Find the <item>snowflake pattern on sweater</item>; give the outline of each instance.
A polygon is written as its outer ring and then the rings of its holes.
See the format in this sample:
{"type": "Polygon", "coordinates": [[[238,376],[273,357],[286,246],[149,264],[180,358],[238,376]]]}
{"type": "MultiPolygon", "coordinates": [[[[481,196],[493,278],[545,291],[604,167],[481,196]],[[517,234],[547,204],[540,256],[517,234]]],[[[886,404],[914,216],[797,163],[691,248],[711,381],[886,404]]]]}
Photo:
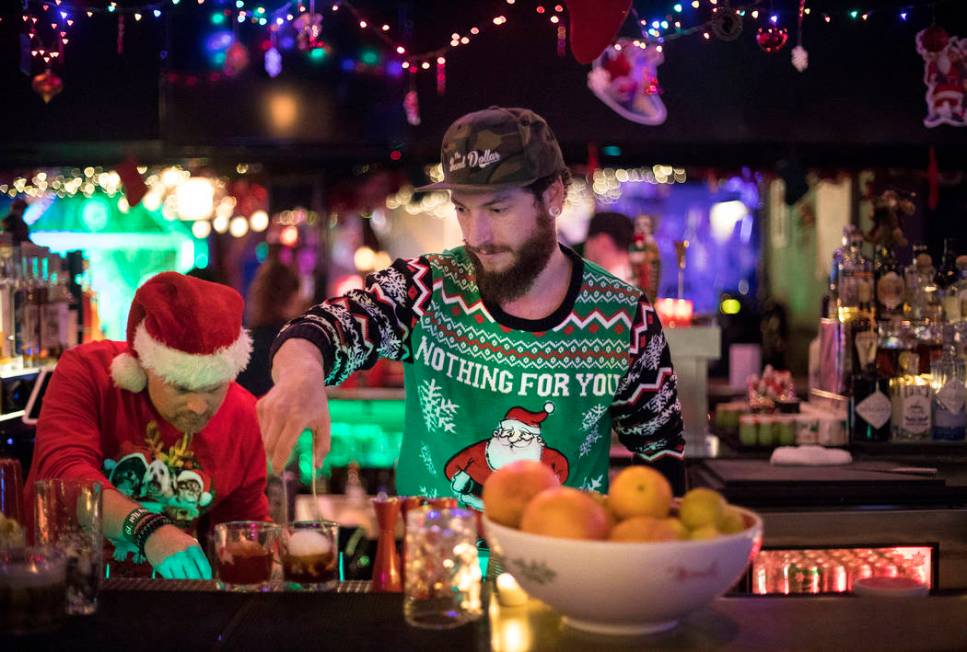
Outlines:
{"type": "Polygon", "coordinates": [[[567,485],[606,491],[612,428],[622,444],[646,462],[669,461],[681,465],[684,447],[681,412],[670,352],[657,315],[642,292],[562,247],[573,264],[568,294],[562,306],[544,320],[521,320],[481,300],[469,258],[463,248],[417,258],[396,260],[391,267],[368,276],[366,287],[319,304],[284,327],[273,349],[292,336],[311,340],[322,352],[328,386],[338,384],[356,369],[371,367],[380,356],[404,361],[406,390],[404,437],[397,470],[397,485],[401,494],[423,492],[458,496],[464,504],[479,508],[480,487],[492,470],[515,458],[538,459],[552,466],[567,485]]]}

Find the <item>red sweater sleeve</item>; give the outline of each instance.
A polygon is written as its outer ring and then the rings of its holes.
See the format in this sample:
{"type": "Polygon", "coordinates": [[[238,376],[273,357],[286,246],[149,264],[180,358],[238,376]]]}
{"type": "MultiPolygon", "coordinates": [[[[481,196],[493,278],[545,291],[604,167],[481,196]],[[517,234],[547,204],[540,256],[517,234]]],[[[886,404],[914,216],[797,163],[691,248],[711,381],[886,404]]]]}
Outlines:
{"type": "Polygon", "coordinates": [[[100,402],[95,383],[91,382],[94,374],[88,361],[73,351],[68,351],[60,359],[44,397],[41,416],[37,426],[32,472],[34,480],[57,478],[98,481],[106,488],[112,486],[101,471],[104,455],[102,448],[98,414],[100,402]]]}
{"type": "Polygon", "coordinates": [[[267,472],[267,460],[254,410],[246,411],[245,417],[239,418],[249,422],[238,431],[245,434],[239,440],[242,451],[239,471],[245,479],[227,498],[212,508],[210,516],[212,524],[236,520],[271,520],[266,492],[267,472]]]}

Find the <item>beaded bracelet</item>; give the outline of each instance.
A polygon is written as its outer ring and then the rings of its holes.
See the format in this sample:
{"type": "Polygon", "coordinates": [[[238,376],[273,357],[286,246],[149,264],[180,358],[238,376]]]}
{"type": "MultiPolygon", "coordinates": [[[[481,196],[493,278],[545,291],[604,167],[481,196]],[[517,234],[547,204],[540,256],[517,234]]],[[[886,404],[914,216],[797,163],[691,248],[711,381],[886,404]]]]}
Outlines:
{"type": "Polygon", "coordinates": [[[121,527],[121,533],[127,541],[133,543],[135,532],[141,524],[142,520],[151,514],[148,510],[142,507],[138,507],[130,512],[124,520],[121,527]]]}
{"type": "Polygon", "coordinates": [[[164,526],[174,524],[171,520],[165,516],[158,514],[152,514],[143,520],[140,526],[135,533],[135,543],[142,556],[145,556],[145,546],[147,541],[154,532],[164,526]]]}

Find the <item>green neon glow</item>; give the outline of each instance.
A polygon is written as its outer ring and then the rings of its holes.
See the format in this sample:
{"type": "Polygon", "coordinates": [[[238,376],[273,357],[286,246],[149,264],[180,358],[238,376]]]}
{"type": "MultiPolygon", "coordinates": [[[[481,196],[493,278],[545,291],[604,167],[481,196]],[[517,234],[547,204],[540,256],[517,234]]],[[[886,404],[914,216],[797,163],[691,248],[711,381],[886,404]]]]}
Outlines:
{"type": "Polygon", "coordinates": [[[327,59],[328,53],[324,48],[318,47],[311,50],[308,55],[310,59],[314,62],[321,62],[327,59]]]}
{"type": "MultiPolygon", "coordinates": [[[[348,400],[334,399],[329,401],[331,424],[331,450],[319,472],[320,476],[329,476],[332,467],[347,466],[353,461],[366,468],[392,468],[397,461],[401,445],[404,416],[404,400],[348,400]]],[[[301,482],[305,485],[311,484],[312,472],[312,443],[311,434],[307,432],[301,435],[295,448],[301,482]]]]}
{"type": "Polygon", "coordinates": [[[207,241],[196,240],[183,222],[165,220],[160,211],[149,211],[142,205],[132,206],[126,214],[119,211],[115,202],[102,193],[89,198],[80,196],[54,200],[46,205],[31,226],[31,237],[36,245],[48,247],[57,254],[80,250],[90,265],[92,286],[99,298],[98,309],[105,336],[111,339],[124,340],[128,308],[135,291],[144,281],[159,272],[173,270],[184,273],[191,269],[199,258],[209,258],[207,241]]]}
{"type": "Polygon", "coordinates": [[[224,66],[226,59],[226,54],[223,50],[212,55],[211,58],[212,63],[217,67],[224,66]]]}
{"type": "Polygon", "coordinates": [[[223,13],[219,12],[215,12],[211,14],[210,20],[213,25],[221,25],[225,23],[225,17],[223,13]]]}
{"type": "Polygon", "coordinates": [[[367,49],[362,51],[360,55],[360,59],[364,64],[369,65],[378,65],[380,58],[377,51],[369,49],[367,49]]]}
{"type": "Polygon", "coordinates": [[[106,228],[109,217],[109,207],[103,198],[97,197],[86,201],[82,209],[81,216],[84,224],[90,232],[98,232],[102,231],[106,228]]]}
{"type": "Polygon", "coordinates": [[[738,314],[741,309],[741,304],[737,299],[729,298],[722,301],[720,307],[722,314],[733,315],[738,314]]]}
{"type": "Polygon", "coordinates": [[[263,241],[256,245],[255,252],[257,261],[260,263],[264,262],[267,258],[268,254],[268,246],[267,242],[263,241]]]}

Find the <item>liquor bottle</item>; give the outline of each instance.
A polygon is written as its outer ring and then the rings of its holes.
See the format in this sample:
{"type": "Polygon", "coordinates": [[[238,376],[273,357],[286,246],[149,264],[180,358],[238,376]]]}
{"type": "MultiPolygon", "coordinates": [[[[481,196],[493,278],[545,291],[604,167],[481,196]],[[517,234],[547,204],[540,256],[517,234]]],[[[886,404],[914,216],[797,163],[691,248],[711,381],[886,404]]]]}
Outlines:
{"type": "Polygon", "coordinates": [[[942,290],[955,283],[958,279],[955,261],[956,257],[955,250],[955,238],[945,238],[943,253],[940,266],[937,271],[935,277],[935,282],[939,289],[942,290]]]}
{"type": "Polygon", "coordinates": [[[863,235],[859,233],[855,233],[850,236],[850,244],[849,249],[840,261],[838,271],[838,317],[840,322],[845,323],[869,316],[872,310],[873,290],[873,264],[862,252],[863,235]]]}
{"type": "Polygon", "coordinates": [[[37,294],[37,285],[34,272],[36,260],[35,248],[29,245],[21,244],[21,258],[22,286],[24,290],[22,312],[23,316],[22,327],[22,349],[25,366],[31,367],[39,364],[39,347],[40,317],[38,313],[39,304],[37,294]]]}
{"type": "Polygon", "coordinates": [[[956,260],[956,264],[958,269],[959,277],[958,281],[952,286],[955,291],[959,305],[960,317],[960,321],[967,320],[967,255],[960,255],[956,260]]]}
{"type": "Polygon", "coordinates": [[[892,433],[895,441],[920,441],[929,439],[931,432],[931,388],[927,379],[919,373],[920,365],[919,356],[914,352],[905,352],[900,354],[900,375],[893,381],[891,391],[892,395],[893,415],[892,433]]]}
{"type": "Polygon", "coordinates": [[[876,331],[868,330],[855,335],[854,340],[861,366],[859,372],[854,374],[851,380],[851,390],[849,415],[851,440],[855,442],[884,442],[890,439],[891,400],[888,396],[890,379],[878,377],[874,364],[876,349],[876,331]]]}
{"type": "Polygon", "coordinates": [[[14,279],[13,292],[14,320],[14,356],[20,359],[21,365],[25,365],[27,347],[25,342],[26,332],[25,326],[27,307],[27,285],[25,276],[24,255],[22,247],[15,247],[14,251],[13,272],[14,279]]]}
{"type": "Polygon", "coordinates": [[[49,279],[48,300],[46,306],[46,342],[49,359],[56,360],[69,346],[68,342],[69,316],[70,312],[69,308],[71,297],[66,284],[67,280],[59,257],[51,254],[48,258],[49,279]]]}
{"type": "Polygon", "coordinates": [[[914,256],[912,262],[905,268],[906,308],[905,313],[910,320],[915,323],[921,321],[926,317],[933,299],[931,295],[935,293],[934,270],[931,258],[923,244],[917,244],[913,246],[914,256]]]}
{"type": "Polygon", "coordinates": [[[36,302],[36,313],[37,317],[36,334],[38,344],[35,365],[47,364],[49,358],[49,351],[51,343],[49,339],[48,313],[49,277],[48,256],[49,250],[45,248],[39,248],[33,262],[35,285],[34,298],[36,302]]]}
{"type": "MultiPolygon", "coordinates": [[[[833,253],[829,279],[829,295],[830,307],[835,309],[838,304],[839,268],[842,261],[849,251],[851,237],[857,232],[857,226],[849,224],[843,228],[843,232],[841,244],[833,253]]],[[[830,317],[835,318],[835,315],[829,315],[830,317]]]]}
{"type": "Polygon", "coordinates": [[[660,275],[660,256],[658,246],[653,234],[654,227],[652,218],[647,215],[639,215],[635,221],[634,233],[629,258],[635,283],[652,302],[658,297],[660,275]]]}
{"type": "Polygon", "coordinates": [[[967,399],[967,385],[965,385],[965,364],[958,351],[955,336],[955,329],[953,325],[945,325],[943,332],[943,351],[941,357],[932,365],[931,372],[934,393],[933,402],[933,438],[937,440],[964,441],[967,424],[967,413],[965,413],[965,399],[967,399]]]}
{"type": "Polygon", "coordinates": [[[16,286],[16,276],[14,268],[14,250],[12,242],[12,237],[8,234],[2,234],[0,238],[0,367],[7,369],[13,369],[18,367],[15,349],[15,336],[16,326],[14,308],[14,294],[16,286]]]}
{"type": "Polygon", "coordinates": [[[897,260],[892,246],[882,245],[876,251],[874,270],[875,280],[877,320],[888,321],[902,318],[905,289],[903,271],[897,260]]]}

